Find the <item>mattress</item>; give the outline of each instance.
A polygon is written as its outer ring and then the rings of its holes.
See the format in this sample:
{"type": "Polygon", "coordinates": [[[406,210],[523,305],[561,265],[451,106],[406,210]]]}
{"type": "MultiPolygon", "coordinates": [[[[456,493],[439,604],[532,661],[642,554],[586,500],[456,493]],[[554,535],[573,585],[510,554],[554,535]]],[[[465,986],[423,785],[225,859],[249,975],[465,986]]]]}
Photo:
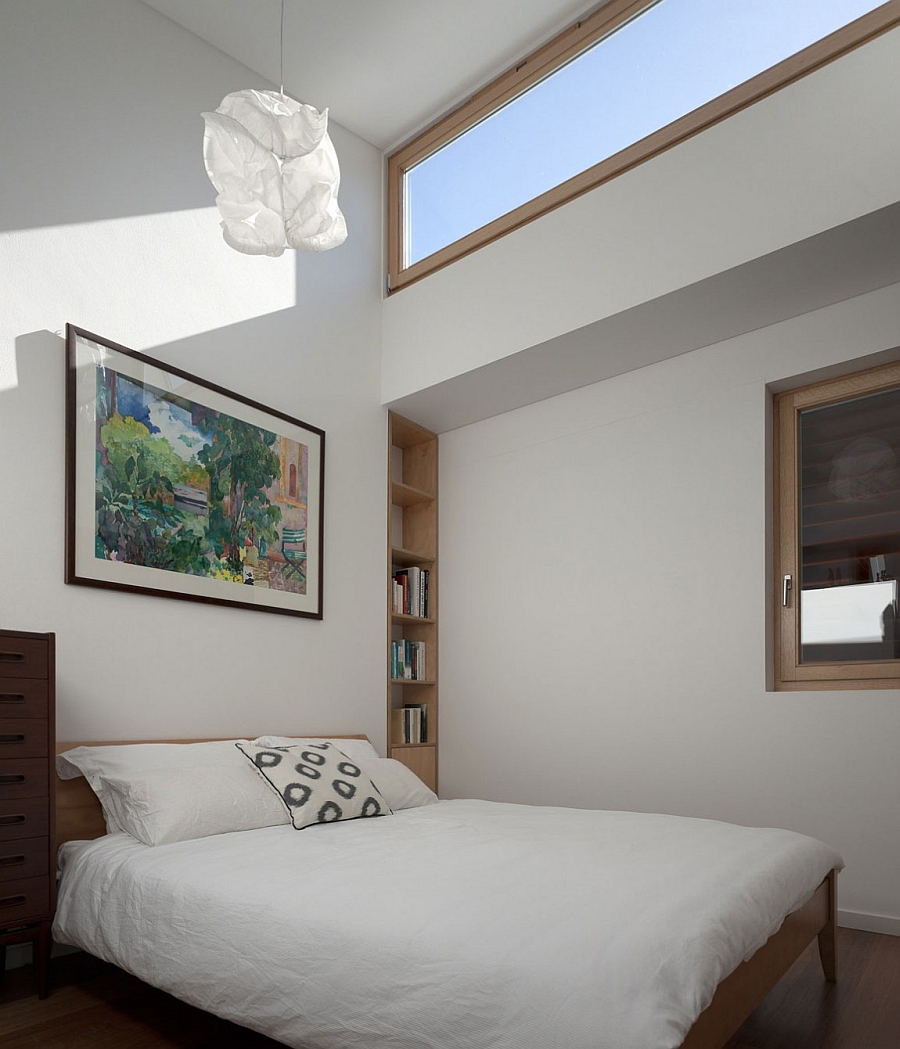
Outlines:
{"type": "Polygon", "coordinates": [[[458,799],[402,811],[387,817],[313,826],[300,831],[282,826],[219,835],[150,848],[119,832],[72,849],[65,856],[53,938],[101,957],[184,1000],[302,1049],[675,1049],[711,999],[718,983],[776,932],[784,918],[806,900],[841,857],[819,841],[785,830],[748,828],[706,820],[651,814],[552,808],[458,799]]]}

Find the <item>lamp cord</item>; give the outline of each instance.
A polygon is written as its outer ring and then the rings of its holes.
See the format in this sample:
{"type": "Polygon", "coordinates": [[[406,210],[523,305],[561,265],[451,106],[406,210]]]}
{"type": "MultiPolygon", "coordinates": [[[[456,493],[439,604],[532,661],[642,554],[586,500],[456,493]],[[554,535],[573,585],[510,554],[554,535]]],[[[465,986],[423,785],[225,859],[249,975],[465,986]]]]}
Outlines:
{"type": "Polygon", "coordinates": [[[281,80],[280,92],[283,100],[284,98],[284,80],[283,67],[284,45],[284,16],[285,0],[281,0],[280,36],[280,82],[281,80]]]}

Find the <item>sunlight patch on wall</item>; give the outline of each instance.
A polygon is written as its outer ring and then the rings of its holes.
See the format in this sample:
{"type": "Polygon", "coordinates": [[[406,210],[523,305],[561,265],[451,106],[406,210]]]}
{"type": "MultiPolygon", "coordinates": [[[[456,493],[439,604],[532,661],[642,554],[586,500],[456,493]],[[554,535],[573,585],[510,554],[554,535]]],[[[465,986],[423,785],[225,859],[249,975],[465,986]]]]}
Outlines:
{"type": "Polygon", "coordinates": [[[4,290],[4,315],[0,320],[0,389],[16,386],[14,337],[37,330],[61,331],[68,321],[142,350],[293,307],[296,303],[296,258],[293,252],[279,258],[244,256],[229,249],[222,238],[216,207],[202,208],[19,231],[0,234],[0,285],[4,290]]]}

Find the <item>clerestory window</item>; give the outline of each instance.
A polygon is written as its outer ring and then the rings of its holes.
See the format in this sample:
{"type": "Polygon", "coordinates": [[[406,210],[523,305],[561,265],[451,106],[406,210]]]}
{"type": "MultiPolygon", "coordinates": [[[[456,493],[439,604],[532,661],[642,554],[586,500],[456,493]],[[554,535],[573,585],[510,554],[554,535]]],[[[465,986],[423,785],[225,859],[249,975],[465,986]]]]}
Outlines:
{"type": "Polygon", "coordinates": [[[857,0],[612,0],[546,45],[389,158],[389,280],[394,291],[628,169],[900,23],[900,4],[857,0]]]}

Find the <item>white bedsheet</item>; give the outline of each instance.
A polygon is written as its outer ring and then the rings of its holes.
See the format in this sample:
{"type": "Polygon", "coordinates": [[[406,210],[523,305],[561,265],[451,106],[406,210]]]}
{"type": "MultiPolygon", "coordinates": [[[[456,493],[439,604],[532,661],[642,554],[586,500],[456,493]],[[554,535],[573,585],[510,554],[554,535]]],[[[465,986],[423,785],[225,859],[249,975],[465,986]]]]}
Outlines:
{"type": "Polygon", "coordinates": [[[447,801],[385,817],[295,830],[284,825],[150,848],[120,833],[71,851],[66,860],[54,930],[56,940],[82,947],[187,1001],[302,1049],[675,1049],[712,996],[718,982],[767,940],[842,858],[821,842],[790,832],[660,815],[521,806],[469,800],[447,801]]]}

